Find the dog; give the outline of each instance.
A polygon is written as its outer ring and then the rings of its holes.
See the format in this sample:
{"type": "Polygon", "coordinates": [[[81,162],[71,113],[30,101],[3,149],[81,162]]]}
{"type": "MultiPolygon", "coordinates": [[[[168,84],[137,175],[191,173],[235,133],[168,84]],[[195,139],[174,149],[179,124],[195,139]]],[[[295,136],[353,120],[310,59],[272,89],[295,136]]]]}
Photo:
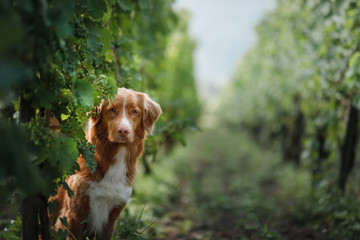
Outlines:
{"type": "Polygon", "coordinates": [[[109,100],[103,100],[101,104],[90,118],[87,140],[96,146],[95,158],[97,162],[97,168],[92,174],[87,166],[84,158],[80,156],[77,161],[81,169],[66,179],[66,182],[75,195],[70,198],[63,187],[58,188],[56,195],[49,198],[49,202],[57,201],[56,211],[50,215],[50,220],[56,231],[68,229],[69,233],[68,239],[83,239],[87,238],[106,240],[111,239],[117,219],[132,195],[132,187],[136,173],[138,159],[143,154],[145,136],[152,133],[155,123],[162,112],[160,105],[149,98],[147,94],[123,88],[119,88],[114,100],[110,106],[109,100]],[[64,226],[60,219],[66,217],[68,226],[64,226]]]}

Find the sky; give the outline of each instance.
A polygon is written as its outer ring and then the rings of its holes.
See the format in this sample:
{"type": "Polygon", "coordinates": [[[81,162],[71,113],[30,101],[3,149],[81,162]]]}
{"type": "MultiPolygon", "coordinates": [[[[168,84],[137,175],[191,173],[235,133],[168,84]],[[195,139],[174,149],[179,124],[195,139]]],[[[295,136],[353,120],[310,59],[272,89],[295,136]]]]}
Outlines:
{"type": "Polygon", "coordinates": [[[187,9],[191,16],[189,24],[189,28],[190,34],[197,43],[197,47],[195,51],[195,75],[200,94],[205,98],[218,92],[219,89],[227,83],[244,55],[256,42],[256,37],[254,28],[265,13],[273,8],[275,4],[275,0],[177,0],[175,6],[178,10],[183,8],[187,9]]]}

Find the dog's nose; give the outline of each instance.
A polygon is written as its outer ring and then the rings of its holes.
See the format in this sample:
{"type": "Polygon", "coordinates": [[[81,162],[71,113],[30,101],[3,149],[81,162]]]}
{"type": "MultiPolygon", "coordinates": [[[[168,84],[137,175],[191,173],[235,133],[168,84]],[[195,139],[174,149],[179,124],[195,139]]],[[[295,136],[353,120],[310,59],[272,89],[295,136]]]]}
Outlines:
{"type": "Polygon", "coordinates": [[[118,134],[122,137],[126,137],[128,136],[130,131],[129,128],[125,127],[120,127],[118,130],[118,134]]]}

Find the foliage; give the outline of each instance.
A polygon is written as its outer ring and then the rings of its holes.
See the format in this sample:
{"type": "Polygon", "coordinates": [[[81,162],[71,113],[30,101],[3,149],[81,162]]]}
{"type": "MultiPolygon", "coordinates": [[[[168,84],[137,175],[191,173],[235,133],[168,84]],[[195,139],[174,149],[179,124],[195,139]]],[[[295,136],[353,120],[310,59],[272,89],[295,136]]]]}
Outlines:
{"type": "MultiPolygon", "coordinates": [[[[199,132],[189,139],[189,147],[182,149],[177,149],[171,157],[173,164],[172,168],[179,180],[177,193],[183,194],[176,198],[175,205],[184,205],[178,211],[183,211],[185,216],[182,224],[177,225],[180,230],[190,221],[191,225],[186,230],[190,231],[204,227],[210,230],[212,238],[217,238],[217,231],[236,232],[234,236],[241,236],[245,239],[260,239],[263,234],[263,239],[277,239],[270,229],[264,229],[274,203],[270,197],[266,195],[267,201],[262,201],[264,197],[262,190],[259,186],[267,183],[275,185],[274,178],[277,173],[276,169],[279,164],[277,154],[260,152],[255,144],[247,141],[246,136],[238,132],[234,133],[231,129],[216,126],[203,132],[199,132]]],[[[186,231],[184,234],[189,235],[186,231]]],[[[171,222],[176,220],[168,220],[171,222]]]]}
{"type": "Polygon", "coordinates": [[[277,142],[282,146],[284,160],[299,159],[305,164],[314,175],[314,185],[326,177],[335,184],[334,174],[339,174],[340,165],[345,161],[339,153],[341,148],[345,141],[345,130],[349,121],[351,105],[359,110],[359,83],[357,61],[359,53],[359,30],[358,26],[359,2],[351,0],[341,1],[326,1],[318,0],[296,1],[287,1],[279,0],[275,9],[267,14],[257,28],[258,42],[242,61],[228,89],[224,91],[222,108],[218,110],[224,121],[233,126],[243,126],[258,140],[268,145],[277,142]]]}
{"type": "Polygon", "coordinates": [[[154,215],[159,217],[159,221],[156,225],[156,236],[164,240],[168,236],[174,236],[174,231],[180,236],[196,236],[201,239],[220,239],[225,236],[230,236],[235,239],[282,239],[278,225],[288,223],[294,204],[303,204],[310,191],[311,179],[309,174],[305,171],[300,171],[289,165],[284,165],[280,160],[280,151],[276,148],[264,149],[240,130],[235,130],[222,125],[217,125],[209,129],[195,133],[188,140],[188,148],[178,148],[169,156],[163,156],[165,164],[155,163],[153,176],[149,184],[149,178],[141,179],[136,185],[141,194],[137,196],[148,200],[154,215]],[[150,186],[156,186],[156,192],[150,186]]]}
{"type": "Polygon", "coordinates": [[[291,211],[292,216],[300,222],[310,224],[314,230],[319,230],[326,231],[334,239],[356,239],[359,233],[359,206],[357,201],[350,197],[341,196],[336,192],[328,192],[324,186],[316,188],[316,191],[310,191],[307,196],[301,199],[301,201],[296,202],[291,211]]]}
{"type": "Polygon", "coordinates": [[[284,171],[279,179],[290,179],[281,184],[283,190],[289,195],[294,197],[292,205],[285,204],[280,194],[281,205],[283,209],[287,209],[290,216],[304,225],[312,223],[314,230],[324,229],[335,239],[355,239],[358,235],[358,185],[359,173],[354,167],[359,159],[356,141],[359,130],[358,116],[359,102],[359,86],[358,63],[360,47],[359,27],[360,2],[355,0],[335,1],[316,0],[296,1],[278,0],[275,8],[266,15],[256,29],[258,40],[242,61],[233,77],[231,84],[223,92],[221,106],[216,113],[228,127],[249,133],[263,149],[281,149],[283,161],[294,162],[299,172],[308,171],[297,181],[291,180],[290,172],[284,171]],[[350,146],[351,132],[355,133],[350,146]],[[311,175],[311,183],[305,181],[311,175]],[[342,196],[346,190],[347,196],[342,196]]]}
{"type": "Polygon", "coordinates": [[[154,222],[153,222],[148,225],[144,222],[143,217],[143,213],[145,209],[145,205],[144,205],[139,214],[134,216],[129,213],[129,209],[125,209],[123,215],[123,216],[119,221],[117,225],[117,227],[115,231],[115,238],[120,239],[137,240],[141,240],[150,239],[153,234],[150,230],[151,227],[154,222]]]}
{"type": "Polygon", "coordinates": [[[192,71],[192,55],[194,44],[187,34],[186,24],[187,20],[182,13],[176,13],[172,8],[173,0],[150,1],[136,0],[75,0],[38,1],[32,0],[8,0],[0,2],[0,31],[4,37],[0,41],[0,128],[2,135],[0,146],[0,196],[1,202],[9,197],[14,190],[20,192],[23,196],[34,194],[50,195],[58,185],[64,184],[67,175],[79,168],[76,161],[80,153],[85,157],[87,165],[91,171],[95,170],[94,146],[86,141],[84,131],[88,115],[93,106],[99,105],[102,99],[112,99],[119,87],[126,87],[146,92],[164,107],[164,116],[159,125],[158,136],[149,139],[146,156],[151,154],[155,156],[160,143],[177,140],[183,143],[182,135],[186,128],[195,124],[198,117],[200,109],[192,71]],[[191,94],[192,103],[174,105],[173,101],[185,99],[187,93],[191,94]],[[187,63],[179,71],[176,66],[181,63],[187,63]],[[176,50],[183,54],[172,54],[176,50]],[[170,108],[176,111],[166,111],[170,108]]]}
{"type": "Polygon", "coordinates": [[[11,225],[10,223],[9,228],[5,228],[4,231],[1,232],[0,235],[1,238],[7,240],[13,240],[20,239],[21,235],[21,220],[19,216],[17,216],[15,220],[12,220],[11,225]]]}
{"type": "Polygon", "coordinates": [[[264,148],[251,138],[246,132],[222,125],[218,125],[195,134],[188,138],[188,148],[176,148],[170,156],[162,156],[165,161],[155,164],[152,177],[143,176],[137,179],[136,190],[140,192],[136,196],[135,201],[148,202],[150,211],[146,212],[149,223],[159,218],[155,225],[154,237],[164,239],[168,236],[174,236],[174,230],[180,236],[196,236],[202,239],[219,239],[222,233],[237,239],[303,239],[310,235],[320,239],[356,239],[359,233],[358,229],[359,211],[358,201],[350,197],[343,197],[337,191],[329,193],[326,181],[313,188],[311,182],[311,175],[305,165],[297,168],[290,164],[284,164],[281,160],[281,152],[279,147],[264,148]]]}

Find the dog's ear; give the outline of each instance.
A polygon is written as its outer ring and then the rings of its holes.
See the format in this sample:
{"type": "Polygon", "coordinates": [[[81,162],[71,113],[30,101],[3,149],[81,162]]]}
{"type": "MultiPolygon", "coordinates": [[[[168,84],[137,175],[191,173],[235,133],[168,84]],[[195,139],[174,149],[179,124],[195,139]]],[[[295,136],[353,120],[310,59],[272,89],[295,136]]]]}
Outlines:
{"type": "Polygon", "coordinates": [[[103,110],[105,105],[108,104],[108,100],[106,100],[102,99],[100,106],[93,107],[90,112],[89,115],[90,113],[89,129],[90,129],[96,125],[100,121],[102,113],[102,109],[103,110]]]}
{"type": "Polygon", "coordinates": [[[147,94],[144,94],[144,108],[143,112],[142,121],[143,127],[148,134],[152,134],[152,133],[154,126],[155,123],[158,118],[162,113],[162,111],[160,105],[149,98],[147,94]]]}

